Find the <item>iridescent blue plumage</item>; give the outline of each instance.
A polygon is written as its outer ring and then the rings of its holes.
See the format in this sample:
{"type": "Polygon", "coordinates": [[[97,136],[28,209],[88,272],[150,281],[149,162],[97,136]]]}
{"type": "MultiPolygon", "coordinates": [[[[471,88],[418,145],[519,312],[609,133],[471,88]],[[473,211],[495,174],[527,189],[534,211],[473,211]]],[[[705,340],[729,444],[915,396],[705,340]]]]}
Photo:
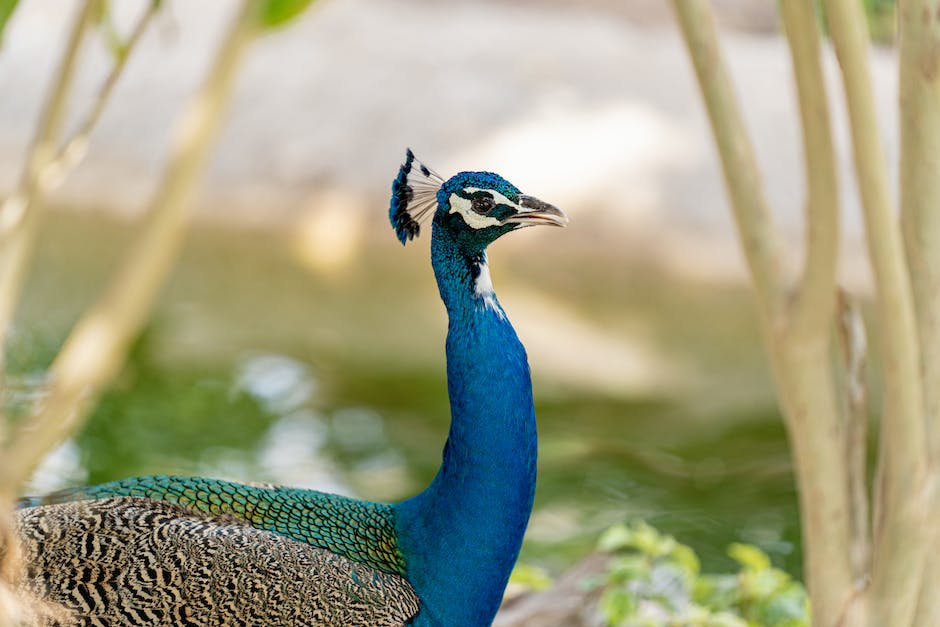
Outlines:
{"type": "MultiPolygon", "coordinates": [[[[525,195],[499,175],[488,172],[463,172],[445,181],[408,152],[392,187],[389,218],[402,244],[419,235],[421,221],[432,215],[431,258],[437,284],[449,318],[446,348],[451,424],[439,471],[429,487],[411,499],[390,506],[305,490],[241,485],[212,479],[157,476],[129,479],[25,501],[23,507],[49,510],[48,520],[75,520],[74,529],[55,530],[55,536],[74,539],[65,546],[98,546],[98,536],[88,540],[89,528],[107,538],[110,531],[101,528],[110,508],[118,508],[119,521],[140,521],[144,544],[164,533],[148,533],[147,522],[159,518],[162,529],[172,527],[178,506],[205,519],[187,539],[191,543],[214,542],[212,551],[225,551],[241,528],[253,528],[252,542],[271,543],[262,553],[294,561],[297,543],[316,551],[296,558],[320,569],[311,576],[323,578],[324,598],[288,598],[300,608],[291,616],[309,615],[303,608],[312,603],[318,616],[343,616],[321,624],[400,624],[404,614],[414,626],[488,625],[493,619],[521,545],[534,498],[537,449],[535,417],[527,355],[493,292],[486,257],[487,246],[506,232],[537,224],[565,225],[567,219],[557,208],[525,195]],[[377,610],[364,619],[343,611],[329,612],[328,600],[337,594],[344,598],[369,598],[377,610]],[[76,503],[100,503],[107,511],[75,507],[76,503]],[[336,576],[324,570],[323,564],[335,564],[336,576]],[[139,514],[151,502],[154,516],[139,514]]],[[[48,526],[41,515],[21,516],[23,538],[34,538],[30,550],[42,564],[62,561],[43,533],[48,526]]],[[[68,589],[87,572],[79,559],[74,573],[41,573],[43,590],[68,589]]],[[[253,612],[233,584],[230,601],[242,615],[253,612]]],[[[71,600],[49,593],[50,597],[65,604],[71,600]]],[[[87,599],[74,606],[84,611],[87,599]]],[[[182,590],[175,597],[188,601],[182,590]]]]}

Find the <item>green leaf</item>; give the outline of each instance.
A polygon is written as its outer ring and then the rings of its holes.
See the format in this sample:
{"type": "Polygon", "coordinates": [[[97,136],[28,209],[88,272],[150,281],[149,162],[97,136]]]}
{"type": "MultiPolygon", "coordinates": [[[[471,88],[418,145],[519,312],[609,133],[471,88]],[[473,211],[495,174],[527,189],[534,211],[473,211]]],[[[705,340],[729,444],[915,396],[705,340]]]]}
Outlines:
{"type": "Polygon", "coordinates": [[[751,586],[749,591],[751,595],[759,599],[766,599],[771,597],[778,593],[788,582],[788,576],[784,573],[776,569],[765,569],[767,570],[757,571],[750,583],[751,586]]]}
{"type": "Polygon", "coordinates": [[[113,21],[113,16],[109,2],[101,2],[98,8],[97,25],[112,56],[115,61],[122,59],[127,53],[127,45],[121,36],[113,21]]]}
{"type": "Polygon", "coordinates": [[[627,548],[633,548],[633,533],[627,526],[621,523],[612,526],[603,532],[598,541],[597,547],[601,552],[612,553],[627,548]]]}
{"type": "Polygon", "coordinates": [[[654,528],[646,523],[641,521],[634,525],[633,534],[633,545],[636,549],[645,554],[654,557],[668,553],[674,546],[675,540],[669,536],[663,536],[654,528]]]}
{"type": "Polygon", "coordinates": [[[263,28],[273,28],[285,25],[291,21],[304,11],[308,6],[312,4],[313,0],[263,0],[260,9],[259,19],[263,28]]]}
{"type": "Polygon", "coordinates": [[[688,546],[678,543],[672,552],[671,556],[673,560],[681,569],[685,573],[691,577],[697,576],[700,572],[701,567],[699,559],[693,550],[688,546]]]}
{"type": "Polygon", "coordinates": [[[0,0],[0,45],[2,45],[4,29],[7,23],[11,17],[18,4],[18,0],[0,0]]]}
{"type": "Polygon", "coordinates": [[[766,570],[770,568],[771,564],[769,557],[762,551],[758,548],[752,545],[738,543],[734,543],[729,546],[728,555],[734,560],[746,568],[758,571],[766,570]]]}
{"type": "Polygon", "coordinates": [[[621,584],[637,580],[645,581],[649,579],[650,571],[650,565],[648,561],[644,556],[633,554],[616,559],[609,567],[607,574],[607,583],[621,584]]]}
{"type": "Polygon", "coordinates": [[[736,606],[742,596],[739,587],[739,580],[737,575],[722,574],[724,575],[704,575],[698,578],[693,587],[693,599],[697,603],[713,610],[728,610],[736,606]]]}
{"type": "Polygon", "coordinates": [[[603,616],[608,625],[619,625],[632,616],[636,610],[636,602],[632,595],[626,591],[619,588],[610,588],[604,592],[599,602],[599,606],[603,616]]]}
{"type": "Polygon", "coordinates": [[[809,626],[809,616],[807,598],[801,586],[794,586],[793,588],[783,591],[755,605],[749,617],[760,624],[776,627],[786,627],[809,626]]]}

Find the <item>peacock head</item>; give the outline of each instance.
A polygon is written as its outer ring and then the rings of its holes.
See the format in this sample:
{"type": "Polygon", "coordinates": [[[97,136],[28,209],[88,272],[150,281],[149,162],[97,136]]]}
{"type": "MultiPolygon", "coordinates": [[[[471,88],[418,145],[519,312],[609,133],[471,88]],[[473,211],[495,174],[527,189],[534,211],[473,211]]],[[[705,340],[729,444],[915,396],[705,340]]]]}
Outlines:
{"type": "Polygon", "coordinates": [[[462,172],[446,180],[415,158],[413,152],[408,148],[405,159],[393,184],[390,212],[390,220],[402,245],[419,235],[421,222],[433,214],[434,229],[452,238],[463,249],[472,253],[483,251],[488,245],[506,233],[521,228],[542,224],[565,227],[568,219],[563,212],[554,206],[527,195],[500,176],[490,172],[462,172]]]}

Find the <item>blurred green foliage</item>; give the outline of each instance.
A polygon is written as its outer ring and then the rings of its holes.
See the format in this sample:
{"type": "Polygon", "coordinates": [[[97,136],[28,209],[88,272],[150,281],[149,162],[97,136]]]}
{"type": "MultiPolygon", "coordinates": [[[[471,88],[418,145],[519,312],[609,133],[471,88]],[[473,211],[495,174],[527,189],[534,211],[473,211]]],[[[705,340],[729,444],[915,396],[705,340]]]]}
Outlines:
{"type": "Polygon", "coordinates": [[[894,40],[896,36],[896,0],[863,0],[872,39],[878,42],[890,42],[894,40]]]}
{"type": "MultiPolygon", "coordinates": [[[[897,34],[896,19],[896,11],[897,5],[896,0],[861,0],[867,20],[870,36],[873,41],[884,44],[891,44],[895,39],[897,34]]],[[[816,0],[817,11],[824,31],[828,33],[828,28],[824,0],[816,0]]]]}
{"type": "MultiPolygon", "coordinates": [[[[103,40],[114,60],[121,60],[128,52],[128,47],[127,42],[115,23],[112,8],[110,2],[102,2],[98,7],[96,19],[97,26],[103,40]]],[[[161,0],[152,0],[152,4],[155,9],[159,9],[162,3],[161,0]]]]}
{"type": "Polygon", "coordinates": [[[199,463],[222,451],[243,449],[258,443],[276,418],[245,390],[237,386],[230,373],[208,371],[200,368],[164,368],[155,360],[152,351],[152,340],[160,334],[151,326],[138,341],[117,384],[104,395],[87,427],[76,437],[83,454],[83,463],[92,484],[132,475],[170,473],[197,474],[199,463]]]}
{"type": "Polygon", "coordinates": [[[732,544],[727,553],[739,565],[738,572],[729,574],[703,574],[695,551],[643,522],[635,522],[629,525],[619,524],[608,529],[600,538],[597,548],[612,556],[606,573],[591,586],[604,586],[599,603],[602,615],[610,627],[666,627],[670,626],[729,627],[807,627],[809,623],[808,598],[802,585],[784,572],[773,567],[768,556],[754,545],[732,544]]]}
{"type": "Polygon", "coordinates": [[[3,33],[8,22],[18,4],[18,0],[0,0],[0,46],[3,42],[3,33]]]}
{"type": "Polygon", "coordinates": [[[271,28],[285,25],[301,14],[306,8],[312,4],[313,0],[264,0],[260,6],[260,20],[263,27],[267,28],[271,28]]]}
{"type": "Polygon", "coordinates": [[[516,585],[525,590],[538,591],[545,590],[551,587],[553,581],[549,574],[543,569],[526,563],[517,563],[512,572],[510,578],[510,584],[516,585]]]}

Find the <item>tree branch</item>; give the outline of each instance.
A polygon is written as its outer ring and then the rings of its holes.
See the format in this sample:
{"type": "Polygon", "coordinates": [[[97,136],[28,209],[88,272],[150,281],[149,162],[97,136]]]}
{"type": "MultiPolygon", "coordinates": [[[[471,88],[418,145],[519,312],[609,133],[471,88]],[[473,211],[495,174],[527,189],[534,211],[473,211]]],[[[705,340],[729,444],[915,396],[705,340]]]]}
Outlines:
{"type": "Polygon", "coordinates": [[[940,122],[940,43],[940,3],[935,0],[906,0],[899,5],[900,93],[900,208],[919,336],[924,381],[934,383],[925,387],[926,410],[930,460],[934,464],[940,463],[940,386],[936,385],[940,378],[940,212],[936,211],[940,203],[940,122]]]}
{"type": "Polygon", "coordinates": [[[835,378],[828,335],[809,341],[791,339],[785,332],[777,335],[770,357],[790,438],[799,498],[807,584],[812,600],[813,625],[848,627],[852,623],[844,622],[843,612],[852,607],[856,595],[851,558],[852,526],[852,505],[847,488],[850,482],[846,459],[840,452],[844,445],[844,429],[840,419],[841,402],[835,390],[835,378]]]}
{"type": "Polygon", "coordinates": [[[186,223],[188,199],[220,127],[223,109],[231,93],[241,59],[259,27],[256,0],[245,0],[232,23],[206,80],[178,123],[170,159],[162,182],[151,204],[147,224],[103,296],[78,323],[52,365],[48,390],[35,412],[15,432],[4,450],[6,471],[0,484],[12,490],[28,477],[42,457],[77,429],[104,388],[120,370],[130,343],[139,332],[162,284],[173,264],[182,241],[186,223]]]}
{"type": "MultiPolygon", "coordinates": [[[[80,48],[97,9],[99,0],[86,0],[78,12],[43,107],[21,177],[16,189],[0,206],[0,392],[4,386],[6,337],[15,309],[24,276],[25,261],[29,256],[35,236],[37,216],[42,197],[45,167],[52,157],[65,113],[68,96],[80,48]]],[[[0,566],[0,622],[13,625],[16,621],[17,609],[11,590],[12,574],[19,559],[19,547],[14,537],[10,511],[10,502],[13,492],[0,486],[0,543],[5,548],[0,566]]],[[[0,419],[4,412],[0,404],[0,419]]],[[[0,422],[0,429],[6,426],[0,422]]]]}
{"type": "MultiPolygon", "coordinates": [[[[912,551],[920,548],[926,559],[914,624],[940,624],[940,603],[935,591],[940,582],[940,558],[937,553],[940,542],[936,529],[940,508],[937,473],[940,466],[940,373],[940,213],[936,210],[940,202],[940,180],[936,174],[940,169],[940,103],[940,4],[935,0],[908,0],[899,4],[900,102],[900,210],[916,320],[924,403],[923,411],[928,463],[929,519],[922,526],[934,528],[930,540],[918,547],[924,531],[910,539],[912,551]]],[[[885,559],[894,560],[892,571],[900,571],[903,555],[895,557],[889,553],[891,547],[885,547],[885,559]]],[[[901,453],[901,443],[896,441],[896,456],[901,453]]],[[[892,463],[895,468],[904,464],[903,460],[892,463]]],[[[913,439],[917,434],[911,434],[904,439],[913,439]]]]}
{"type": "Polygon", "coordinates": [[[701,89],[722,164],[725,183],[737,225],[737,229],[758,297],[758,306],[767,328],[781,299],[779,247],[753,148],[745,127],[729,76],[722,58],[712,12],[706,0],[672,0],[701,89]]]}
{"type": "Polygon", "coordinates": [[[839,242],[839,209],[838,186],[828,104],[820,58],[820,42],[813,3],[808,0],[790,0],[779,3],[791,55],[798,97],[802,131],[804,172],[806,183],[806,255],[801,286],[794,304],[790,329],[796,338],[814,338],[827,335],[835,309],[835,289],[839,242]]]}
{"type": "Polygon", "coordinates": [[[792,308],[783,297],[776,242],[754,157],[720,54],[709,5],[704,0],[673,0],[709,114],[741,240],[758,296],[763,332],[790,436],[801,505],[807,577],[813,602],[814,624],[834,627],[855,598],[849,549],[851,529],[846,459],[832,454],[843,446],[839,404],[830,352],[834,306],[838,216],[832,148],[828,130],[827,108],[819,64],[819,44],[812,6],[808,0],[794,0],[799,6],[786,8],[803,122],[808,165],[808,233],[807,258],[802,287],[792,308]]]}
{"type": "MultiPolygon", "coordinates": [[[[871,620],[876,624],[911,625],[921,578],[929,532],[926,522],[926,491],[927,447],[925,443],[924,400],[913,302],[900,231],[893,213],[883,150],[875,112],[868,60],[868,37],[861,5],[851,0],[826,0],[830,29],[841,70],[849,117],[857,181],[864,211],[869,253],[875,280],[884,358],[885,397],[880,436],[881,447],[877,481],[879,487],[873,561],[873,574],[870,597],[871,620]]],[[[901,59],[902,74],[908,65],[901,59]]]]}

